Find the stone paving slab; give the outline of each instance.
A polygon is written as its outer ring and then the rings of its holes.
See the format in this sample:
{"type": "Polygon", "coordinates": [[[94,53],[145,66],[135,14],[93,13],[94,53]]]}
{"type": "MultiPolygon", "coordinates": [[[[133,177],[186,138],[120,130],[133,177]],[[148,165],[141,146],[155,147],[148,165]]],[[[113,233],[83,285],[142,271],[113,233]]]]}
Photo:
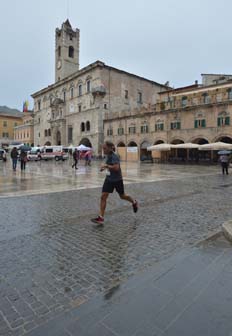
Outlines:
{"type": "MultiPolygon", "coordinates": [[[[232,214],[231,202],[232,188],[230,177],[224,178],[213,169],[205,176],[206,170],[198,176],[196,167],[190,172],[179,169],[177,176],[173,173],[172,178],[146,183],[131,183],[126,186],[126,190],[129,194],[138,196],[140,211],[134,216],[130,204],[123,203],[114,193],[110,198],[107,210],[105,227],[97,228],[89,221],[98,211],[100,188],[94,188],[18,197],[2,198],[0,205],[0,335],[21,335],[71,310],[76,309],[101,293],[108,297],[117,297],[117,288],[125,288],[130,277],[163,261],[184,247],[189,247],[220,228],[221,223],[231,218],[232,214]]],[[[150,168],[146,166],[139,177],[149,175],[150,168]]],[[[20,195],[20,179],[15,180],[17,186],[20,195]]],[[[62,170],[58,174],[61,181],[62,170]]],[[[136,178],[136,171],[131,171],[136,178]]]]}
{"type": "Polygon", "coordinates": [[[232,330],[231,313],[231,294],[230,287],[232,266],[231,245],[221,237],[213,242],[208,242],[190,251],[185,249],[180,253],[160,262],[146,273],[135,276],[126,283],[116,288],[111,296],[98,296],[69,313],[68,318],[61,315],[59,319],[58,325],[53,321],[30,332],[27,336],[37,336],[46,334],[53,335],[53,331],[59,329],[59,336],[66,332],[72,336],[94,336],[107,335],[130,336],[140,335],[144,336],[211,335],[230,335],[232,330]],[[188,263],[200,266],[195,268],[191,278],[186,279],[186,267],[188,263]],[[176,284],[178,279],[184,284],[173,292],[169,285],[174,279],[176,284]],[[163,284],[162,278],[166,279],[163,284]]]}

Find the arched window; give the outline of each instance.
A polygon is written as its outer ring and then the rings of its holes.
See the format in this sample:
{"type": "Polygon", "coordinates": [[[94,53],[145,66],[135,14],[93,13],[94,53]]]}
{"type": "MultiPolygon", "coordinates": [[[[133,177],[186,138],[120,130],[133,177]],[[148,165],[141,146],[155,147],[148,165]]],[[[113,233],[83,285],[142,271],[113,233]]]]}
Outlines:
{"type": "Polygon", "coordinates": [[[45,137],[47,137],[48,133],[46,128],[45,131],[45,137]]]}
{"type": "Polygon", "coordinates": [[[82,94],[82,84],[79,84],[78,89],[78,95],[81,96],[82,94]]]}
{"type": "Polygon", "coordinates": [[[48,136],[51,136],[51,129],[48,129],[48,136]]]}
{"type": "Polygon", "coordinates": [[[91,85],[90,82],[91,84],[90,80],[87,80],[86,85],[86,89],[87,93],[90,93],[91,89],[91,85]]]}
{"type": "Polygon", "coordinates": [[[70,58],[74,58],[74,49],[71,45],[69,48],[69,56],[70,58]]]}
{"type": "Polygon", "coordinates": [[[85,130],[85,123],[83,121],[81,124],[81,132],[84,132],[85,130]]]}
{"type": "Polygon", "coordinates": [[[72,100],[74,96],[74,88],[72,86],[70,90],[70,96],[72,100]]]}
{"type": "Polygon", "coordinates": [[[90,122],[88,120],[86,123],[86,131],[90,131],[90,122]]]}

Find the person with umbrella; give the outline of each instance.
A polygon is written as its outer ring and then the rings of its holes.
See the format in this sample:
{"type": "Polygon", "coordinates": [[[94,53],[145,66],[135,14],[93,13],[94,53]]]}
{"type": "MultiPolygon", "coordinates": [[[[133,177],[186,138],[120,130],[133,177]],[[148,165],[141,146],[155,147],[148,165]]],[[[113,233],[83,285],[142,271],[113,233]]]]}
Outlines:
{"type": "Polygon", "coordinates": [[[21,166],[21,170],[25,170],[26,166],[27,158],[27,154],[25,150],[23,149],[22,148],[20,154],[21,166]]]}
{"type": "Polygon", "coordinates": [[[227,176],[228,174],[229,158],[230,151],[224,150],[220,151],[217,153],[220,155],[219,160],[221,164],[222,169],[222,173],[224,176],[225,172],[227,176]]]}

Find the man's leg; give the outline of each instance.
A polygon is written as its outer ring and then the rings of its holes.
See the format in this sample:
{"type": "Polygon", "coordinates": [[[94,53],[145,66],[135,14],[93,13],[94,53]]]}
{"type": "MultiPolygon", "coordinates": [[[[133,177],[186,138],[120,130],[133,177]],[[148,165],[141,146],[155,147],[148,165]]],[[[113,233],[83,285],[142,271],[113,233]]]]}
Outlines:
{"type": "Polygon", "coordinates": [[[106,192],[102,192],[100,204],[100,215],[103,219],[104,217],[104,215],[106,207],[107,199],[109,195],[110,194],[106,192]]]}
{"type": "Polygon", "coordinates": [[[115,185],[115,188],[119,195],[121,199],[125,200],[131,203],[133,207],[133,211],[136,212],[138,211],[138,205],[137,201],[133,199],[128,195],[125,194],[124,189],[124,185],[123,180],[118,181],[115,185]]]}

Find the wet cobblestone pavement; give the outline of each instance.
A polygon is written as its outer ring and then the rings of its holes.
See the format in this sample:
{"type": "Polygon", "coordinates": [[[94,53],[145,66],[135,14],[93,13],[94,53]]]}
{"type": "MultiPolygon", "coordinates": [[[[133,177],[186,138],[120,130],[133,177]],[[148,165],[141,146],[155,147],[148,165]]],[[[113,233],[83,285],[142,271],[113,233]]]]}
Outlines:
{"type": "Polygon", "coordinates": [[[0,221],[0,335],[23,335],[37,326],[56,316],[61,312],[79,306],[100,292],[106,292],[131,276],[166,258],[182,248],[193,244],[220,229],[221,224],[232,217],[231,197],[232,193],[232,176],[221,176],[218,167],[183,167],[148,165],[141,167],[134,165],[130,167],[124,167],[127,192],[138,199],[140,206],[139,212],[134,216],[130,205],[120,200],[116,194],[110,196],[106,214],[106,225],[102,228],[97,228],[90,222],[90,218],[98,213],[100,190],[96,185],[101,185],[103,177],[97,173],[99,167],[95,164],[87,173],[81,167],[77,175],[71,171],[67,162],[62,170],[54,164],[41,163],[42,168],[33,163],[23,176],[19,171],[14,176],[9,167],[0,167],[1,190],[0,207],[1,214],[0,221]],[[46,193],[49,189],[47,181],[51,184],[50,193],[46,193]],[[79,190],[69,190],[75,187],[79,190]],[[45,182],[43,177],[46,171],[45,182]],[[25,189],[25,180],[28,185],[25,189]]]}

